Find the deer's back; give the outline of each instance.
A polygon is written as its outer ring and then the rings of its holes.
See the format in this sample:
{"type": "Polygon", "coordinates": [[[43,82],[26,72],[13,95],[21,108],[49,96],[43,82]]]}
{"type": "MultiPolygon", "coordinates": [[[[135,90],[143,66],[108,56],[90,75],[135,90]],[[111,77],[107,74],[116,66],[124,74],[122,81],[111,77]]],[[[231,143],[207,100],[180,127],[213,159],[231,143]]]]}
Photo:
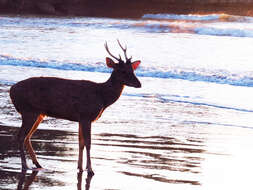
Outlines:
{"type": "Polygon", "coordinates": [[[71,80],[49,77],[37,77],[21,81],[11,87],[10,91],[10,95],[14,105],[18,112],[34,112],[42,113],[49,116],[71,120],[75,121],[79,121],[81,117],[86,117],[91,120],[95,120],[96,118],[103,109],[103,101],[101,98],[101,96],[99,84],[90,81],[76,80],[71,80]]]}

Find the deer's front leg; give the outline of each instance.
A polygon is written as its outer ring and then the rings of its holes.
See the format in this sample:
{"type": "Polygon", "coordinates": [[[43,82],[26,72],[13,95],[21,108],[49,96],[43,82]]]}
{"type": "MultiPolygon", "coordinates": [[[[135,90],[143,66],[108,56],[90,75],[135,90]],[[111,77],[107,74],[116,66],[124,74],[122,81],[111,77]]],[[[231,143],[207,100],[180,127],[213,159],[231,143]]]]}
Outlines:
{"type": "Polygon", "coordinates": [[[78,168],[82,173],[83,169],[83,151],[85,143],[84,144],[84,139],[82,127],[81,123],[79,123],[79,135],[78,133],[79,137],[79,155],[78,164],[78,168]]]}
{"type": "Polygon", "coordinates": [[[81,146],[84,144],[86,147],[86,168],[88,172],[88,175],[94,175],[94,173],[91,166],[90,152],[91,144],[91,122],[83,121],[82,121],[79,128],[81,128],[83,139],[82,137],[84,143],[82,144],[83,143],[79,141],[79,158],[78,165],[82,168],[80,165],[82,165],[83,150],[84,146],[81,146]]]}

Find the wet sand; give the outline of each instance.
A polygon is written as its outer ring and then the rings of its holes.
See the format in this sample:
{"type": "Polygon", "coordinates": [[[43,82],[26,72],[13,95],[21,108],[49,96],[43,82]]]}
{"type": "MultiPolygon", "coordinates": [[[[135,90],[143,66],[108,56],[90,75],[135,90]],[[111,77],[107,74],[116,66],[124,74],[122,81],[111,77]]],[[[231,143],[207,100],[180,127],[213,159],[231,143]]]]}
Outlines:
{"type": "MultiPolygon", "coordinates": [[[[129,134],[113,134],[109,133],[93,134],[92,153],[92,159],[95,175],[91,178],[87,176],[86,172],[78,173],[77,166],[77,156],[78,152],[77,133],[58,130],[38,130],[34,136],[32,142],[38,156],[38,159],[45,169],[38,171],[29,170],[21,173],[19,153],[15,141],[15,135],[18,128],[6,126],[0,126],[0,189],[116,189],[167,189],[171,188],[176,189],[205,189],[222,188],[233,189],[241,187],[245,189],[250,189],[251,185],[252,157],[252,130],[237,128],[217,126],[210,124],[201,124],[201,132],[198,132],[197,126],[191,127],[189,123],[184,126],[178,126],[179,129],[183,130],[187,127],[192,128],[187,130],[192,134],[185,139],[181,135],[177,136],[178,129],[171,129],[173,136],[168,137],[152,136],[147,136],[143,137],[129,134]]],[[[29,159],[29,164],[31,167],[31,162],[29,159]]]]}
{"type": "MultiPolygon", "coordinates": [[[[21,164],[15,136],[21,123],[20,117],[14,109],[8,97],[9,85],[0,85],[0,117],[0,189],[41,189],[45,190],[52,189],[63,189],[120,190],[139,189],[143,190],[192,189],[251,189],[252,185],[251,173],[253,169],[252,159],[253,131],[250,125],[252,113],[243,112],[239,110],[223,109],[215,106],[197,105],[188,102],[167,100],[160,97],[143,95],[142,97],[123,95],[118,102],[106,110],[102,117],[92,126],[92,140],[91,155],[93,168],[95,175],[90,179],[85,172],[79,173],[77,169],[78,147],[77,124],[63,120],[57,120],[50,118],[46,119],[32,137],[32,143],[40,163],[45,168],[40,171],[29,170],[25,173],[21,171],[21,164]]],[[[28,158],[28,165],[32,168],[32,162],[28,158]]],[[[169,83],[175,81],[165,80],[169,83]]]]}

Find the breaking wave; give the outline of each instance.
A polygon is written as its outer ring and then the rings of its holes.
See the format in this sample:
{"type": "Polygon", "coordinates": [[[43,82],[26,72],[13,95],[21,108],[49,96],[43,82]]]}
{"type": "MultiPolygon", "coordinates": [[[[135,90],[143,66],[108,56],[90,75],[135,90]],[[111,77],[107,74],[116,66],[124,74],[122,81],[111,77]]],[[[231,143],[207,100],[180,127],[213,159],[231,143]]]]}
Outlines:
{"type": "Polygon", "coordinates": [[[232,15],[224,14],[209,14],[205,15],[191,14],[186,15],[182,14],[181,15],[177,14],[146,14],[142,16],[143,19],[147,19],[162,20],[172,20],[191,21],[218,21],[241,22],[253,22],[253,17],[241,16],[232,15]]]}
{"type": "Polygon", "coordinates": [[[248,17],[238,16],[223,14],[197,15],[190,15],[192,14],[187,15],[169,14],[146,14],[142,16],[143,21],[142,23],[138,23],[134,26],[139,27],[149,32],[164,33],[186,33],[202,35],[219,36],[242,37],[248,37],[253,38],[253,29],[252,25],[253,21],[253,17],[248,17]]]}
{"type": "Polygon", "coordinates": [[[59,21],[55,21],[53,18],[49,19],[41,18],[36,21],[28,19],[20,18],[17,20],[13,19],[13,18],[1,17],[0,22],[0,26],[3,27],[26,28],[41,28],[44,30],[53,31],[59,28],[66,30],[71,29],[69,32],[73,32],[77,28],[80,30],[88,28],[95,29],[110,29],[129,30],[133,30],[136,32],[159,33],[184,33],[200,35],[218,36],[241,37],[253,37],[253,17],[239,16],[224,14],[219,14],[197,15],[191,14],[187,15],[173,14],[145,14],[139,19],[117,19],[119,20],[111,19],[105,19],[99,18],[95,19],[89,18],[62,19],[59,21]]]}
{"type": "Polygon", "coordinates": [[[187,15],[169,14],[146,14],[141,17],[144,19],[150,19],[167,20],[177,20],[200,21],[209,21],[218,20],[218,19],[223,16],[218,14],[204,15],[193,15],[191,14],[187,15]]]}

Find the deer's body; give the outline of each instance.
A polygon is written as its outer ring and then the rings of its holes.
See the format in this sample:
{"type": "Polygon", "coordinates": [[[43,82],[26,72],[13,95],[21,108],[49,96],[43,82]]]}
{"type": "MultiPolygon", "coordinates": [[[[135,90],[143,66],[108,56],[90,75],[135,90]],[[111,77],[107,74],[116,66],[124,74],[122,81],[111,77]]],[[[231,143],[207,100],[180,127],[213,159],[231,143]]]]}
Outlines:
{"type": "Polygon", "coordinates": [[[109,79],[103,83],[97,83],[85,80],[70,80],[51,77],[36,77],[27,79],[19,82],[11,87],[10,92],[10,96],[15,107],[22,117],[22,125],[18,134],[18,141],[20,152],[22,167],[23,171],[28,168],[26,161],[24,149],[24,145],[29,153],[33,162],[37,168],[41,168],[41,166],[38,162],[30,141],[31,137],[44,117],[47,116],[75,121],[79,123],[79,152],[78,167],[82,172],[83,168],[83,150],[85,146],[86,148],[87,163],[86,166],[89,176],[94,174],[91,167],[90,151],[91,139],[91,123],[99,118],[105,109],[116,101],[120,96],[125,85],[140,88],[141,84],[134,74],[134,70],[138,67],[140,61],[131,62],[131,57],[129,60],[126,55],[126,48],[124,49],[119,42],[120,46],[124,52],[126,60],[126,63],[120,58],[118,59],[110,53],[107,44],[105,46],[108,53],[119,62],[115,63],[111,58],[106,58],[107,67],[114,69],[109,79]]]}
{"type": "Polygon", "coordinates": [[[124,87],[124,85],[113,81],[112,76],[106,83],[99,83],[83,80],[71,80],[49,77],[37,77],[35,78],[30,78],[13,85],[10,91],[11,98],[18,112],[22,113],[25,111],[30,112],[30,111],[49,116],[79,122],[81,119],[86,118],[91,122],[97,119],[102,113],[104,109],[113,103],[119,98],[124,87]]]}

